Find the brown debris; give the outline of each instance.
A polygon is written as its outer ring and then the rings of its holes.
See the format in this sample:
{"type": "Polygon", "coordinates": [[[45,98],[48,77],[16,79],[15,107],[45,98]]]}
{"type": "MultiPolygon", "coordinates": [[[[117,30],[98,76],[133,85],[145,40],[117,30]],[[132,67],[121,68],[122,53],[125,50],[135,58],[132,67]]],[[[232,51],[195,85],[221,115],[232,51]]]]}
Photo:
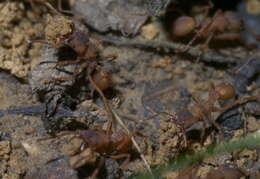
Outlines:
{"type": "Polygon", "coordinates": [[[58,41],[61,40],[57,37],[61,37],[69,34],[72,32],[72,28],[73,22],[67,18],[66,18],[63,16],[57,16],[53,17],[49,15],[48,17],[47,15],[47,23],[46,21],[47,27],[46,25],[45,32],[46,40],[52,44],[53,43],[54,45],[58,45],[62,42],[58,41]]]}
{"type": "Polygon", "coordinates": [[[8,1],[0,4],[0,29],[1,27],[0,36],[1,40],[0,47],[0,68],[11,71],[11,73],[17,76],[22,78],[26,77],[31,68],[33,67],[38,59],[40,53],[39,52],[41,45],[37,44],[32,47],[25,41],[33,39],[42,35],[42,30],[44,25],[42,19],[38,19],[34,17],[30,16],[30,10],[27,11],[23,2],[8,1]]]}

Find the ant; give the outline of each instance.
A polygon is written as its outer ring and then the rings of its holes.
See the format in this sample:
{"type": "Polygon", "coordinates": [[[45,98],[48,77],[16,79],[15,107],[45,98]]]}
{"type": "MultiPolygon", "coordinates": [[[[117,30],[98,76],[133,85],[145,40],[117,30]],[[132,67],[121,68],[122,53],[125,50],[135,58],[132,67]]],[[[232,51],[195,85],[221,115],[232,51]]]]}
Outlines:
{"type": "MultiPolygon", "coordinates": [[[[103,59],[113,59],[117,57],[116,55],[112,55],[105,57],[100,57],[99,53],[102,48],[101,40],[97,37],[95,35],[91,35],[87,30],[83,31],[78,29],[72,21],[67,19],[62,16],[58,16],[52,17],[49,16],[48,20],[48,24],[45,30],[45,33],[47,37],[47,43],[52,46],[56,47],[56,48],[61,46],[66,45],[73,49],[77,55],[77,59],[58,62],[54,67],[67,65],[72,64],[80,64],[81,68],[86,70],[89,81],[94,81],[97,86],[102,90],[108,88],[111,84],[111,79],[109,73],[98,64],[99,61],[103,59]]],[[[77,69],[73,76],[75,77],[79,74],[81,70],[77,69]]]]}
{"type": "MultiPolygon", "coordinates": [[[[206,39],[205,43],[205,47],[207,47],[209,43],[212,39],[219,40],[239,40],[243,41],[242,36],[238,33],[241,29],[243,25],[242,19],[235,12],[231,11],[227,11],[223,12],[223,11],[219,9],[214,13],[213,17],[208,17],[208,10],[206,13],[206,17],[201,20],[188,16],[181,16],[174,21],[171,31],[174,37],[179,38],[186,37],[190,35],[195,34],[193,38],[189,42],[186,47],[183,51],[185,52],[193,43],[197,38],[206,39]]],[[[210,5],[207,10],[213,7],[213,5],[210,5]]]]}
{"type": "MultiPolygon", "coordinates": [[[[226,83],[221,83],[217,85],[210,83],[210,87],[207,100],[205,102],[201,102],[200,99],[192,95],[192,97],[195,102],[189,109],[185,109],[180,111],[175,115],[173,115],[167,112],[160,112],[167,115],[171,117],[171,118],[178,128],[180,128],[182,135],[184,136],[185,144],[187,147],[187,142],[185,134],[185,131],[189,128],[194,124],[198,122],[204,120],[205,122],[209,122],[204,118],[207,118],[212,125],[218,129],[221,133],[221,137],[223,140],[223,130],[219,124],[212,118],[212,113],[215,112],[222,112],[230,109],[236,106],[246,103],[250,101],[260,101],[260,98],[255,96],[243,98],[244,99],[239,99],[231,104],[228,105],[223,107],[217,107],[216,108],[215,103],[222,100],[223,101],[228,100],[235,97],[235,91],[234,87],[230,84],[226,83]]],[[[201,135],[201,143],[203,140],[203,138],[205,134],[205,123],[203,123],[203,129],[201,135]]],[[[152,119],[153,118],[159,115],[160,113],[155,114],[157,115],[152,116],[152,119]]]]}
{"type": "MultiPolygon", "coordinates": [[[[76,138],[81,140],[80,146],[77,148],[81,149],[77,152],[71,153],[72,157],[70,159],[70,164],[72,168],[78,168],[86,164],[91,163],[95,163],[96,161],[97,154],[101,157],[97,164],[97,168],[93,172],[91,175],[91,178],[95,178],[104,164],[104,158],[108,157],[112,159],[117,160],[124,159],[124,160],[120,167],[123,171],[126,169],[130,160],[133,144],[131,139],[133,136],[142,135],[137,132],[130,134],[128,134],[122,131],[115,133],[112,132],[112,123],[113,122],[109,121],[106,130],[98,128],[90,129],[79,132],[79,134],[74,134],[70,141],[76,138]],[[81,153],[88,153],[84,154],[81,153]]],[[[72,133],[64,133],[58,136],[70,135],[72,133]]],[[[49,138],[43,138],[39,140],[44,140],[49,138]]]]}
{"type": "Polygon", "coordinates": [[[71,20],[59,15],[54,17],[48,16],[47,25],[45,29],[46,40],[35,40],[32,42],[38,42],[47,44],[55,48],[58,48],[65,45],[68,46],[75,51],[77,55],[76,59],[56,62],[54,68],[61,66],[69,65],[74,64],[80,66],[73,73],[72,77],[67,78],[63,77],[59,78],[54,78],[48,82],[58,81],[75,80],[84,70],[86,74],[86,80],[90,82],[91,86],[91,94],[97,91],[101,97],[104,103],[106,109],[109,113],[110,109],[107,103],[104,95],[102,91],[112,86],[113,82],[110,73],[101,66],[99,62],[104,59],[114,59],[118,56],[112,55],[105,57],[100,57],[100,52],[102,48],[101,40],[94,35],[90,34],[88,30],[82,30],[77,27],[71,20]]]}

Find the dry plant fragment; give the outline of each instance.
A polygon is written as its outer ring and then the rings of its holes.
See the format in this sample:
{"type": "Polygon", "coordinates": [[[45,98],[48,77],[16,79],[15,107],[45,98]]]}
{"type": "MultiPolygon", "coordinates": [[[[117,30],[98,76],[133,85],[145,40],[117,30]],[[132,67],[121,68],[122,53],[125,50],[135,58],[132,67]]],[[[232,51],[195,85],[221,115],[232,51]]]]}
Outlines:
{"type": "Polygon", "coordinates": [[[72,28],[73,22],[67,18],[66,18],[63,16],[58,16],[54,17],[54,18],[49,15],[47,17],[47,25],[45,29],[45,32],[46,40],[50,43],[57,47],[58,46],[62,45],[61,37],[69,34],[72,33],[72,28]]]}

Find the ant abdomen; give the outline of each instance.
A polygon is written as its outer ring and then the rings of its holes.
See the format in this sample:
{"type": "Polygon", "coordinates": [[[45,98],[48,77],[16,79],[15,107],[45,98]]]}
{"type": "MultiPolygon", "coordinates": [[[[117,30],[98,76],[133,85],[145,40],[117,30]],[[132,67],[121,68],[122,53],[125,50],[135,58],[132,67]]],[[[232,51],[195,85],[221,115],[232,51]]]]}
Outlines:
{"type": "Polygon", "coordinates": [[[184,37],[191,34],[194,30],[195,29],[196,23],[194,19],[194,18],[187,16],[182,16],[178,18],[177,18],[174,23],[172,27],[172,32],[175,37],[184,37]]]}
{"type": "Polygon", "coordinates": [[[215,86],[215,90],[218,95],[218,98],[221,100],[227,100],[232,98],[235,97],[235,91],[234,87],[230,84],[225,83],[221,83],[221,84],[215,86]]]}
{"type": "Polygon", "coordinates": [[[104,90],[112,86],[112,81],[111,76],[108,72],[104,71],[97,71],[95,72],[94,72],[93,76],[93,80],[100,90],[104,90]]]}

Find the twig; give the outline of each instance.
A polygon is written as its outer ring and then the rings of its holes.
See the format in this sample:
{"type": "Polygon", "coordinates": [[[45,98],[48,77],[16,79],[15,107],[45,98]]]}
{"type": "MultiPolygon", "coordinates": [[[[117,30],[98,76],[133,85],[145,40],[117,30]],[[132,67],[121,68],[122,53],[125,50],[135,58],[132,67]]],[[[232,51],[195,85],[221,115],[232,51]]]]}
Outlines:
{"type": "MultiPolygon", "coordinates": [[[[109,115],[109,118],[111,118],[113,123],[114,118],[126,131],[130,136],[130,132],[119,116],[110,106],[103,93],[95,83],[91,77],[89,73],[88,76],[88,78],[90,82],[96,90],[97,90],[101,97],[105,106],[105,108],[109,115]]],[[[132,135],[131,139],[138,152],[139,152],[141,157],[145,164],[148,170],[151,174],[153,177],[151,169],[143,154],[142,155],[141,150],[134,138],[132,135]]]]}
{"type": "Polygon", "coordinates": [[[140,41],[125,39],[113,38],[100,35],[99,36],[103,42],[117,46],[122,46],[138,48],[150,49],[154,49],[158,51],[162,51],[167,53],[186,54],[195,57],[201,56],[202,61],[208,62],[229,63],[236,63],[240,61],[241,59],[237,57],[231,56],[212,51],[208,51],[205,53],[197,47],[189,47],[184,53],[183,50],[187,46],[185,45],[173,42],[161,41],[151,41],[143,40],[145,41],[140,41]]]}
{"type": "MultiPolygon", "coordinates": [[[[133,136],[132,135],[131,139],[135,147],[140,154],[141,157],[146,167],[151,175],[153,176],[152,171],[147,161],[142,153],[140,148],[133,136]]],[[[112,108],[111,111],[113,115],[119,124],[126,130],[129,135],[130,133],[130,132],[119,116],[112,108]]]]}

